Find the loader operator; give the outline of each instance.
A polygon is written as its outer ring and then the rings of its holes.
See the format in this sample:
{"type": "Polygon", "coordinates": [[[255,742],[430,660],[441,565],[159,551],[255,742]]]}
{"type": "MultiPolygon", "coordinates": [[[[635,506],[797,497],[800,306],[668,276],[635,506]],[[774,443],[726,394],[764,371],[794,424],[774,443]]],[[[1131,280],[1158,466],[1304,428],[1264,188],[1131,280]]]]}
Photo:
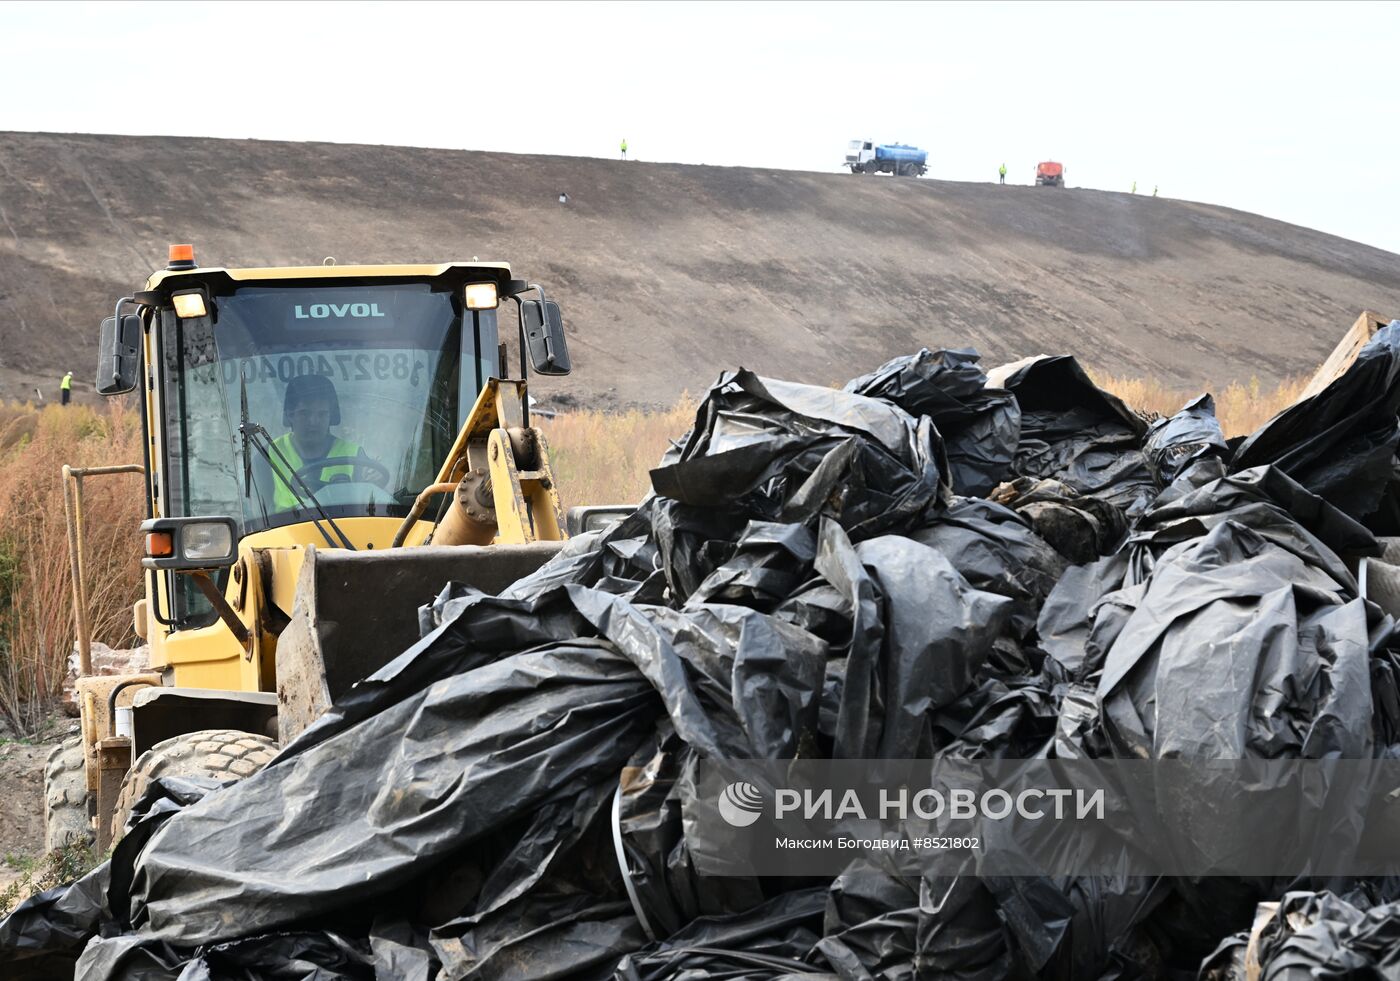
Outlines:
{"type": "Polygon", "coordinates": [[[349,461],[357,459],[372,462],[359,445],[331,434],[331,427],[341,423],[339,402],[334,383],[325,375],[298,375],[288,384],[284,398],[283,425],[290,427],[289,431],[273,441],[274,507],[277,511],[292,510],[303,505],[303,495],[294,490],[291,478],[284,471],[288,465],[293,472],[299,472],[313,492],[324,484],[367,479],[380,483],[386,477],[380,466],[358,466],[349,461]],[[335,461],[317,471],[314,466],[320,460],[335,461]]]}

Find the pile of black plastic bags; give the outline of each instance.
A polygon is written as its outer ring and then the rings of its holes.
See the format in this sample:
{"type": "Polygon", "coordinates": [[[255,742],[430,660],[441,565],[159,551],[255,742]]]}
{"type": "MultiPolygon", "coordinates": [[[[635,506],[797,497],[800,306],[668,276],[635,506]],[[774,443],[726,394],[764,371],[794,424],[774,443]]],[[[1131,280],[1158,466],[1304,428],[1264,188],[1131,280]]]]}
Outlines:
{"type": "Polygon", "coordinates": [[[1345,375],[1244,439],[1225,439],[1207,395],[1152,423],[1095,385],[1071,357],[1031,359],[989,385],[973,351],[919,351],[834,390],[729,372],[707,394],[690,429],[652,472],[653,494],[615,527],[571,541],[553,562],[497,597],[450,583],[421,613],[423,638],[346,696],[260,773],[230,787],[175,779],[154,783],[108,862],[76,883],[32,897],[0,925],[0,974],[7,978],[160,979],[760,979],[1245,978],[1247,952],[1263,977],[1395,977],[1400,970],[1400,880],[1137,876],[910,878],[857,858],[842,875],[789,879],[700,876],[687,846],[685,813],[700,759],[1361,759],[1400,755],[1400,636],[1358,579],[1358,563],[1400,531],[1400,321],[1382,329],[1345,375]],[[1251,941],[1260,908],[1278,911],[1251,941]]]}

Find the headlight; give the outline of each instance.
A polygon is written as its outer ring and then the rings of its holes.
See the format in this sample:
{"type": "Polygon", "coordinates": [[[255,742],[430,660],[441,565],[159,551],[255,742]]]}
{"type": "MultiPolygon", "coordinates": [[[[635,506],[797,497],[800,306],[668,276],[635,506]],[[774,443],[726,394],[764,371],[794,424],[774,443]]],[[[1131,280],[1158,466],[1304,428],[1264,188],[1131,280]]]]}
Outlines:
{"type": "Polygon", "coordinates": [[[173,294],[172,300],[177,316],[181,319],[188,319],[204,317],[207,315],[207,307],[203,293],[198,290],[173,294]]]}
{"type": "Polygon", "coordinates": [[[465,286],[465,301],[467,309],[495,309],[498,305],[498,295],[496,283],[476,283],[465,286]]]}
{"type": "Polygon", "coordinates": [[[231,558],[233,550],[233,539],[232,530],[224,523],[209,522],[185,525],[181,530],[181,553],[186,560],[203,560],[231,558]]]}

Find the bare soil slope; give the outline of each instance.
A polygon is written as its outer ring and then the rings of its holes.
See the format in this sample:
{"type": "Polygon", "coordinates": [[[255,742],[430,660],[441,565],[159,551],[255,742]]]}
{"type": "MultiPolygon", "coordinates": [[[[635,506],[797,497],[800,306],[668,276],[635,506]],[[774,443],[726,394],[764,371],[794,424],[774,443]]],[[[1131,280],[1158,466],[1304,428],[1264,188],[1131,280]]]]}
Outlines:
{"type": "Polygon", "coordinates": [[[34,744],[0,741],[0,891],[22,876],[26,861],[36,860],[44,853],[44,771],[47,759],[55,744],[34,744]]]}
{"type": "Polygon", "coordinates": [[[1106,192],[358,145],[0,133],[0,396],[21,394],[72,366],[86,385],[94,369],[96,326],[116,298],[138,287],[172,241],[194,241],[202,265],[249,265],[356,262],[507,259],[521,275],[550,286],[565,306],[577,369],[572,378],[542,383],[537,390],[595,406],[668,403],[682,390],[701,391],[722,368],[736,365],[821,383],[838,382],[918,346],[976,346],[991,363],[1042,352],[1072,352],[1103,371],[1148,376],[1180,388],[1257,377],[1264,382],[1313,369],[1363,307],[1400,314],[1400,257],[1349,241],[1229,209],[1106,192]]]}

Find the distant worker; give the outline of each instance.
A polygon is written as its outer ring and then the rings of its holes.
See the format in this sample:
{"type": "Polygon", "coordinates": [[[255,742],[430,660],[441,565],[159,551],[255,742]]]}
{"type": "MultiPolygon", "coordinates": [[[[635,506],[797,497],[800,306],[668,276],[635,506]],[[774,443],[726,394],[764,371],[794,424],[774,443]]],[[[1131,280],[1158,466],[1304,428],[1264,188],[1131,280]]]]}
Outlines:
{"type": "Polygon", "coordinates": [[[569,200],[569,197],[566,192],[562,191],[559,194],[558,199],[560,204],[568,204],[569,200]]]}
{"type": "Polygon", "coordinates": [[[627,142],[625,138],[623,138],[620,145],[621,153],[621,159],[626,160],[627,158],[627,151],[628,147],[627,142]]]}
{"type": "Polygon", "coordinates": [[[998,173],[999,173],[999,183],[1003,185],[1005,184],[1005,179],[1007,172],[1007,168],[1004,162],[1000,166],[998,173]]]}
{"type": "Polygon", "coordinates": [[[1131,193],[1136,195],[1136,181],[1134,180],[1131,187],[1131,193]]]}
{"type": "Polygon", "coordinates": [[[1158,196],[1158,188],[1155,184],[1152,194],[1154,198],[1158,196]]]}
{"type": "Polygon", "coordinates": [[[290,380],[284,396],[283,425],[291,428],[272,442],[273,500],[275,510],[286,511],[305,505],[301,481],[314,493],[326,484],[374,479],[376,483],[387,478],[387,470],[366,455],[358,444],[336,436],[329,430],[342,422],[336,387],[326,375],[299,375],[290,380]],[[287,468],[300,477],[300,483],[285,472],[287,468]],[[327,464],[317,470],[316,464],[322,461],[327,464]]]}
{"type": "Polygon", "coordinates": [[[63,377],[60,384],[61,394],[61,404],[67,406],[71,400],[71,390],[73,373],[70,369],[63,377]]]}

